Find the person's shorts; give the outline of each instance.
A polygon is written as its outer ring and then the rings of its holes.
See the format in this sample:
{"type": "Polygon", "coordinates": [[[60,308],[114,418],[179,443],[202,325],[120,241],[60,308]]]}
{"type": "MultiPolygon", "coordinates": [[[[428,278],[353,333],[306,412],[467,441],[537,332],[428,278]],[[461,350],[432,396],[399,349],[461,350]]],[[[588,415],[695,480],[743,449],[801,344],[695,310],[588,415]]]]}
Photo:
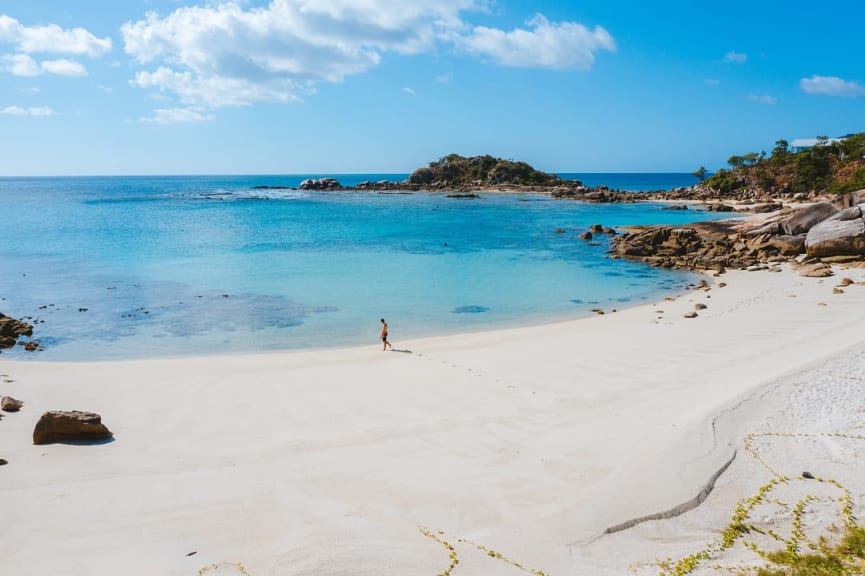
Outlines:
{"type": "Polygon", "coordinates": [[[387,340],[387,336],[384,336],[380,339],[384,342],[388,341],[387,340]]]}

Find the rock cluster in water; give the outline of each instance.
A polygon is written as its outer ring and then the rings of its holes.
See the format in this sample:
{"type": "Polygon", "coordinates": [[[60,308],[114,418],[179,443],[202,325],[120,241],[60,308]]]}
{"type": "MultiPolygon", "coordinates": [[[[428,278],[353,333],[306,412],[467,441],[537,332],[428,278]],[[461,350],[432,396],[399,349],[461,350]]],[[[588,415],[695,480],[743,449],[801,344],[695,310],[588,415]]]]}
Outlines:
{"type": "MultiPolygon", "coordinates": [[[[33,333],[33,326],[24,321],[9,317],[0,312],[0,350],[14,347],[18,342],[18,338],[22,336],[30,337],[33,333]]],[[[34,342],[27,342],[22,345],[29,351],[37,350],[38,344],[34,342]]]]}

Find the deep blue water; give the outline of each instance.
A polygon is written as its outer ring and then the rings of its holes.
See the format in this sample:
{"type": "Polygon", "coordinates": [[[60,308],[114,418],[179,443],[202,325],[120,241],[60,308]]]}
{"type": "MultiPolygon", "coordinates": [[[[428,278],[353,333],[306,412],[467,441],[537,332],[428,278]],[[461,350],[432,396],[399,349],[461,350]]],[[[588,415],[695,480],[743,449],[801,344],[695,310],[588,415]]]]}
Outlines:
{"type": "MultiPolygon", "coordinates": [[[[591,308],[619,309],[684,288],[695,276],[607,258],[608,237],[589,244],[576,236],[591,225],[620,226],[639,223],[683,223],[717,216],[693,211],[663,211],[655,204],[591,205],[534,195],[485,194],[479,199],[451,199],[442,194],[311,193],[289,190],[255,190],[253,186],[296,186],[304,176],[206,176],[194,177],[0,178],[0,213],[6,226],[0,249],[0,313],[37,320],[35,337],[46,349],[28,358],[85,360],[369,344],[375,347],[381,316],[388,319],[394,344],[405,338],[538,322],[590,314],[591,308]]],[[[338,175],[346,186],[363,180],[398,179],[392,175],[338,175]]],[[[19,348],[0,357],[26,356],[19,348]]],[[[622,175],[624,180],[638,181],[635,175],[622,175]]]]}

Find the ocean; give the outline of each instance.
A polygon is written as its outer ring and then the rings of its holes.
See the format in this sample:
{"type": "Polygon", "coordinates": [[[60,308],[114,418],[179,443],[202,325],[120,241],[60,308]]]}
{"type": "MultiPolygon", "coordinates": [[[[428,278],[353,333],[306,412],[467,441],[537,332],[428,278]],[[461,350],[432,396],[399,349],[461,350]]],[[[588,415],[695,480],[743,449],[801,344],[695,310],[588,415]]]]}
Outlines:
{"type": "MultiPolygon", "coordinates": [[[[307,176],[287,176],[82,177],[0,178],[0,209],[5,231],[0,246],[0,313],[33,319],[42,352],[3,351],[0,357],[51,360],[99,360],[365,345],[378,346],[379,318],[387,318],[395,347],[402,339],[545,322],[593,314],[591,309],[619,309],[683,290],[697,276],[608,258],[606,235],[588,243],[577,236],[594,223],[615,227],[654,223],[681,224],[720,216],[694,210],[665,212],[659,204],[594,205],[530,194],[483,194],[477,199],[459,199],[436,193],[305,192],[256,186],[296,186],[307,176]]],[[[612,188],[643,190],[682,186],[690,174],[614,174],[606,175],[571,175],[593,186],[597,177],[612,188]]],[[[333,175],[346,186],[369,180],[402,180],[406,174],[333,175]]]]}

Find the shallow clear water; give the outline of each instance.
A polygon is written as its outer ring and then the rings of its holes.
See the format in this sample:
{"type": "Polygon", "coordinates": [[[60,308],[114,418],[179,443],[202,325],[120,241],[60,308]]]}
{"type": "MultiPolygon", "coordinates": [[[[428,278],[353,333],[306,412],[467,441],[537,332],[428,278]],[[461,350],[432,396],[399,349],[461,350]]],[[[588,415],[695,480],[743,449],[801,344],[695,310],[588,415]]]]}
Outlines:
{"type": "MultiPolygon", "coordinates": [[[[0,311],[16,317],[31,316],[37,320],[35,337],[45,348],[44,352],[3,351],[3,357],[86,360],[368,344],[376,345],[381,316],[388,319],[394,344],[405,338],[532,323],[590,314],[591,308],[623,308],[694,283],[695,276],[607,258],[608,237],[588,243],[576,237],[593,223],[609,226],[654,223],[682,224],[715,216],[693,211],[664,211],[654,204],[590,205],[533,195],[484,195],[479,199],[454,199],[442,194],[310,193],[291,190],[255,190],[254,185],[295,185],[301,177],[0,178],[0,213],[6,226],[0,248],[0,311]]],[[[357,182],[388,175],[356,175],[357,182]]]]}

